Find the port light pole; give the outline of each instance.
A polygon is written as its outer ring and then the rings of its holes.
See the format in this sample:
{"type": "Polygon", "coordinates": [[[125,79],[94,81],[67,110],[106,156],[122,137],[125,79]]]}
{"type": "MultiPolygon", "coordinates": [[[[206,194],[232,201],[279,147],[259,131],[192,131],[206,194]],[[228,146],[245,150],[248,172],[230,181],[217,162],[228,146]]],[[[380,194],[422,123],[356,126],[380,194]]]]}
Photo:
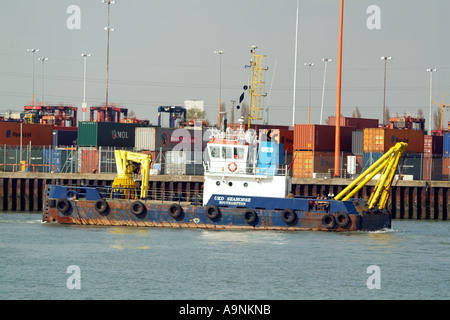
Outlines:
{"type": "Polygon", "coordinates": [[[339,40],[338,63],[337,85],[336,118],[335,144],[335,161],[334,176],[339,178],[340,174],[340,126],[341,92],[342,56],[342,49],[343,27],[343,18],[344,4],[344,0],[341,0],[340,11],[340,17],[339,40]]]}
{"type": "Polygon", "coordinates": [[[85,121],[85,115],[87,107],[86,102],[86,63],[87,57],[90,57],[91,55],[92,54],[83,53],[82,52],[81,57],[83,57],[84,63],[84,67],[83,86],[83,100],[82,107],[83,117],[83,121],[85,121]]]}
{"type": "Polygon", "coordinates": [[[108,99],[109,76],[109,45],[110,31],[114,31],[114,29],[110,27],[110,6],[111,4],[115,4],[115,1],[107,0],[102,0],[102,3],[108,4],[107,5],[108,10],[107,27],[103,28],[107,31],[107,59],[106,84],[106,101],[105,105],[106,109],[106,121],[109,121],[108,99]]]}
{"type": "Polygon", "coordinates": [[[435,68],[429,68],[425,70],[430,73],[430,87],[429,106],[429,120],[428,131],[428,135],[431,135],[432,125],[432,104],[432,73],[437,71],[437,69],[435,68]]]}
{"type": "Polygon", "coordinates": [[[386,112],[386,108],[385,104],[386,98],[386,70],[387,60],[391,60],[393,58],[389,56],[385,56],[381,57],[381,60],[384,60],[384,93],[383,104],[382,117],[383,129],[385,126],[386,118],[385,120],[386,112]]]}
{"type": "Polygon", "coordinates": [[[296,88],[297,68],[297,62],[298,42],[298,27],[299,7],[299,0],[297,0],[296,19],[295,41],[294,60],[294,70],[293,91],[293,107],[292,124],[293,128],[295,125],[295,117],[296,97],[296,88]]]}
{"type": "Polygon", "coordinates": [[[41,106],[43,106],[44,96],[44,83],[45,79],[44,70],[44,63],[49,59],[46,57],[41,57],[37,59],[42,62],[42,85],[41,102],[41,106]]]}
{"type": "MultiPolygon", "coordinates": [[[[213,52],[215,53],[213,54],[219,54],[219,93],[218,112],[218,127],[220,130],[221,124],[221,78],[222,60],[222,56],[224,53],[224,51],[222,50],[218,50],[213,52]]],[[[224,129],[226,129],[225,127],[224,129]]]]}
{"type": "Polygon", "coordinates": [[[308,107],[308,124],[310,124],[310,117],[311,99],[311,69],[313,65],[314,67],[314,63],[304,63],[305,66],[309,67],[309,90],[308,107]]]}
{"type": "Polygon", "coordinates": [[[35,84],[34,86],[35,66],[35,52],[39,52],[39,49],[27,49],[27,52],[31,52],[32,54],[33,67],[32,70],[32,106],[34,106],[34,92],[35,84]]]}
{"type": "Polygon", "coordinates": [[[324,78],[323,82],[322,97],[321,107],[320,118],[320,124],[322,125],[323,112],[324,102],[325,85],[326,81],[327,66],[328,62],[330,62],[333,60],[329,58],[325,58],[321,60],[325,62],[324,71],[324,78]]]}

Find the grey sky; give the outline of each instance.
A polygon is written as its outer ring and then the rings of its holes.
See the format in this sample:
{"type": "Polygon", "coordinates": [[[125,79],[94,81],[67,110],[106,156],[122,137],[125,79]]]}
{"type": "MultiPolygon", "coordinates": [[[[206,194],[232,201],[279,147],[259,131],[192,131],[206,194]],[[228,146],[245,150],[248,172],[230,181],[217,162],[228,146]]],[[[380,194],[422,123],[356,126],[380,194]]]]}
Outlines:
{"type": "MultiPolygon", "coordinates": [[[[271,97],[265,99],[269,104],[269,121],[273,124],[288,125],[292,124],[292,106],[296,0],[153,0],[118,0],[111,7],[111,27],[116,29],[111,33],[109,102],[133,110],[138,116],[156,123],[158,105],[183,105],[184,100],[193,99],[204,100],[208,119],[216,124],[219,89],[219,56],[214,54],[213,50],[223,50],[222,61],[222,100],[230,111],[232,100],[238,99],[248,78],[248,70],[243,67],[250,62],[250,45],[258,45],[257,53],[266,55],[266,91],[271,97]]],[[[427,118],[429,110],[429,74],[425,69],[436,66],[437,72],[433,73],[433,99],[440,102],[443,92],[445,102],[450,105],[450,46],[448,42],[450,1],[444,0],[411,1],[401,0],[345,0],[342,93],[342,114],[349,117],[357,105],[363,117],[382,119],[384,61],[379,58],[386,55],[394,57],[387,64],[387,87],[386,104],[391,114],[408,112],[415,113],[421,106],[427,118]],[[381,30],[369,30],[365,22],[371,15],[365,12],[370,4],[381,8],[381,30]]],[[[78,106],[81,120],[81,106],[83,91],[83,61],[80,55],[84,52],[93,54],[87,61],[87,106],[103,104],[105,100],[107,6],[99,0],[8,1],[2,0],[0,4],[0,37],[2,41],[0,52],[0,113],[9,110],[23,110],[23,106],[31,102],[32,84],[32,56],[26,49],[39,47],[40,51],[35,57],[35,100],[41,101],[42,63],[36,60],[42,56],[50,58],[45,63],[45,82],[44,99],[49,104],[65,103],[78,106]],[[70,5],[78,5],[81,11],[81,29],[69,30],[65,22],[71,14],[65,12],[70,5]]],[[[312,80],[311,123],[319,123],[324,65],[322,58],[333,58],[328,65],[325,99],[324,118],[335,114],[339,16],[340,0],[300,0],[297,91],[296,100],[296,123],[306,123],[309,86],[309,73],[303,63],[313,61],[312,80]]],[[[444,124],[450,120],[450,112],[445,112],[444,124]]]]}

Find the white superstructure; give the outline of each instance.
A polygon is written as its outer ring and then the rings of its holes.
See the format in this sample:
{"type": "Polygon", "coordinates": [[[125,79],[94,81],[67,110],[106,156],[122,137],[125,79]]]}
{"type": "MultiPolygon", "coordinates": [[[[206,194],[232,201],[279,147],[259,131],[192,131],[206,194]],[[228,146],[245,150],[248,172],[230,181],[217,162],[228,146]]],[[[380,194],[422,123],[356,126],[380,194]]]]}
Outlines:
{"type": "Polygon", "coordinates": [[[229,129],[225,132],[216,131],[212,133],[212,138],[207,145],[207,159],[205,162],[205,177],[203,195],[203,205],[207,203],[213,194],[220,195],[247,196],[272,197],[277,197],[284,198],[291,190],[291,178],[287,171],[279,162],[279,151],[275,142],[265,142],[262,144],[258,141],[256,133],[253,130],[243,131],[241,122],[241,128],[237,131],[233,132],[229,129]]]}

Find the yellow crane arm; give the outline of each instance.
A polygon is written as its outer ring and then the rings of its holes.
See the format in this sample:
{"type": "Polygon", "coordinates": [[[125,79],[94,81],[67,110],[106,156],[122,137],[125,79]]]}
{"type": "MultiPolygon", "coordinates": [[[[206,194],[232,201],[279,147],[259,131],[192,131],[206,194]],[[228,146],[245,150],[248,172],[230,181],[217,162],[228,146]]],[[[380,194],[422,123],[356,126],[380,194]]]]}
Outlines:
{"type": "Polygon", "coordinates": [[[384,208],[389,197],[393,179],[400,159],[406,151],[408,144],[401,142],[391,148],[379,159],[366,170],[354,181],[337,195],[334,199],[338,200],[342,198],[343,201],[348,200],[353,196],[377,174],[381,172],[380,176],[372,193],[368,201],[369,210],[373,208],[378,204],[378,209],[383,209],[384,208]]]}
{"type": "Polygon", "coordinates": [[[115,150],[115,156],[117,171],[117,176],[114,181],[112,186],[118,188],[127,188],[134,189],[136,185],[132,177],[134,168],[136,163],[141,165],[141,172],[142,178],[141,187],[141,191],[140,198],[146,198],[148,190],[149,182],[149,176],[151,160],[151,156],[150,155],[132,152],[121,150],[115,150]]]}

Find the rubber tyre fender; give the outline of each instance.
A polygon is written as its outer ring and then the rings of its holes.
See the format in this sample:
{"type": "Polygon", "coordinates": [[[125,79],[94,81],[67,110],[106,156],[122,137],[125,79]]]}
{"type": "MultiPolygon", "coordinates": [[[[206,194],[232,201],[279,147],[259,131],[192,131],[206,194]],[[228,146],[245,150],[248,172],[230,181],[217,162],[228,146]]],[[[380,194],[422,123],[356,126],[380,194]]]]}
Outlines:
{"type": "Polygon", "coordinates": [[[247,224],[254,224],[257,218],[257,215],[254,210],[250,209],[246,209],[243,214],[244,215],[244,219],[247,224]]]}
{"type": "Polygon", "coordinates": [[[327,214],[322,217],[322,223],[325,228],[329,229],[333,229],[336,225],[336,220],[334,216],[330,214],[327,214]]]}
{"type": "Polygon", "coordinates": [[[58,199],[56,203],[56,207],[58,210],[60,212],[64,214],[67,213],[70,207],[70,201],[64,198],[60,198],[62,199],[58,199]]]}
{"type": "Polygon", "coordinates": [[[294,210],[288,208],[282,211],[281,217],[284,222],[289,225],[294,223],[297,217],[294,210]]]}
{"type": "Polygon", "coordinates": [[[94,207],[96,212],[99,213],[104,213],[108,210],[109,206],[105,199],[99,199],[95,202],[94,207]]]}
{"type": "Polygon", "coordinates": [[[146,208],[144,204],[140,201],[135,201],[131,203],[130,208],[131,212],[136,215],[140,215],[144,213],[146,208]]]}
{"type": "Polygon", "coordinates": [[[205,214],[208,218],[212,220],[218,218],[220,212],[219,208],[215,205],[211,204],[212,205],[208,205],[205,210],[205,214]]]}
{"type": "Polygon", "coordinates": [[[52,208],[56,206],[56,200],[54,199],[48,199],[47,202],[48,206],[52,208]]]}
{"type": "Polygon", "coordinates": [[[173,218],[175,219],[180,217],[182,213],[182,208],[179,204],[173,203],[175,204],[171,204],[169,208],[169,215],[173,218]]]}
{"type": "Polygon", "coordinates": [[[336,223],[341,227],[345,227],[349,224],[351,220],[349,214],[345,212],[340,212],[336,214],[336,223]]]}

